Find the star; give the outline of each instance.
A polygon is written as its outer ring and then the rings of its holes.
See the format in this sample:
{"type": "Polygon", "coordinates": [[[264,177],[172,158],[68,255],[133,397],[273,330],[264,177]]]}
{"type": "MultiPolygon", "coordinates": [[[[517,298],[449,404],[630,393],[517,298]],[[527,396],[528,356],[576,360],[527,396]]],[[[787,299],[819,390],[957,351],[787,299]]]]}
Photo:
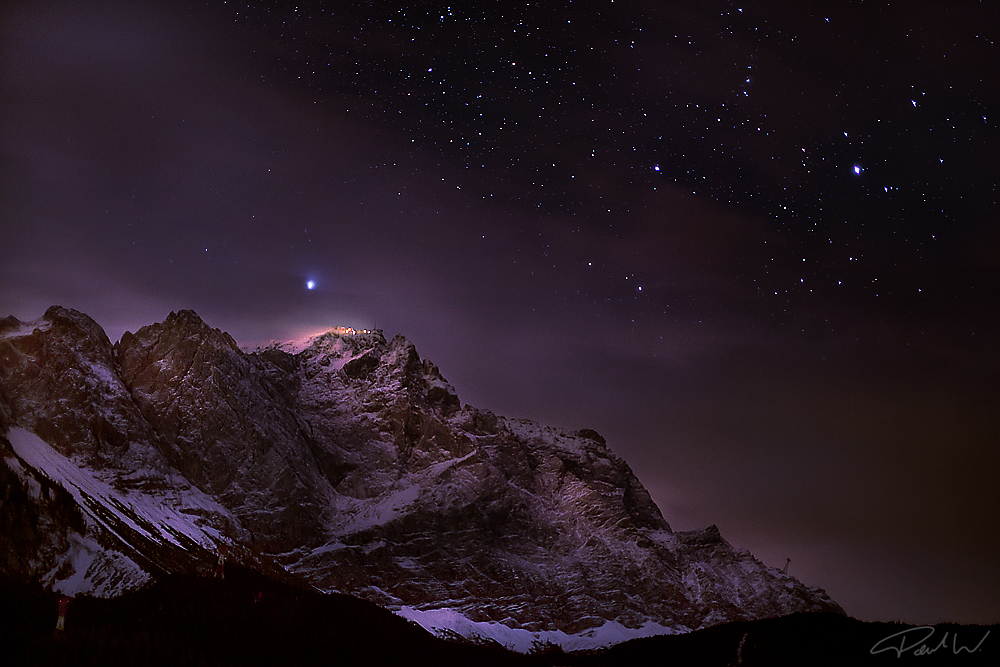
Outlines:
{"type": "Polygon", "coordinates": [[[316,284],[314,280],[308,280],[306,283],[306,288],[309,290],[313,290],[316,286],[316,284]]]}

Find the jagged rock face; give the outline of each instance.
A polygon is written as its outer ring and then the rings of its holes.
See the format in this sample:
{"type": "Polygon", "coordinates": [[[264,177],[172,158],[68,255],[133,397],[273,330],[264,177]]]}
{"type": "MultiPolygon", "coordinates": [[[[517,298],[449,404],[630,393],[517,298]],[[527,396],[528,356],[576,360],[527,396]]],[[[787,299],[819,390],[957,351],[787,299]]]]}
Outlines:
{"type": "MultiPolygon", "coordinates": [[[[95,595],[104,596],[142,585],[151,579],[148,570],[163,572],[171,571],[145,558],[146,571],[119,548],[105,531],[98,528],[86,515],[71,493],[20,458],[9,441],[0,435],[0,530],[5,548],[0,556],[0,574],[36,580],[55,590],[72,594],[84,590],[95,595]]],[[[174,560],[171,553],[160,545],[147,543],[157,554],[157,560],[164,563],[174,560]]],[[[143,560],[139,551],[125,547],[125,551],[143,560]]]]}
{"type": "Polygon", "coordinates": [[[627,464],[611,452],[601,435],[586,429],[572,433],[463,406],[436,366],[421,359],[411,343],[398,335],[389,342],[379,333],[325,333],[295,354],[278,345],[247,354],[226,334],[205,324],[192,311],[182,311],[111,344],[99,327],[84,315],[55,307],[30,326],[9,318],[0,322],[0,420],[30,430],[74,460],[99,463],[123,485],[159,469],[174,489],[187,484],[225,509],[197,516],[212,518],[221,538],[248,553],[262,553],[321,588],[352,593],[391,606],[452,607],[475,620],[497,620],[513,627],[577,631],[612,620],[634,627],[648,621],[679,628],[807,610],[840,610],[829,598],[735,550],[714,530],[674,533],[627,464]]]}
{"type": "Polygon", "coordinates": [[[0,326],[0,395],[11,423],[28,428],[67,455],[83,454],[91,466],[103,466],[126,458],[141,459],[156,455],[147,449],[132,444],[153,442],[155,435],[141,419],[115,369],[112,346],[102,328],[89,317],[76,311],[54,306],[47,310],[42,319],[30,325],[23,325],[14,318],[6,318],[0,326]]]}
{"type": "Polygon", "coordinates": [[[82,533],[85,529],[85,520],[68,492],[51,482],[40,474],[18,473],[24,469],[16,464],[16,456],[6,442],[0,441],[0,455],[5,463],[0,467],[0,533],[7,544],[19,544],[20,548],[41,556],[37,559],[21,559],[15,550],[7,549],[1,554],[0,571],[5,574],[27,574],[42,575],[34,567],[35,563],[55,562],[60,554],[69,550],[69,533],[82,533]]]}
{"type": "Polygon", "coordinates": [[[126,333],[115,347],[121,377],[143,417],[159,436],[164,457],[189,481],[235,511],[254,545],[265,550],[279,549],[287,543],[306,544],[322,536],[326,505],[306,434],[291,405],[296,375],[284,373],[255,356],[242,353],[229,335],[208,326],[190,310],[172,314],[162,323],[144,327],[134,334],[126,333]]]}

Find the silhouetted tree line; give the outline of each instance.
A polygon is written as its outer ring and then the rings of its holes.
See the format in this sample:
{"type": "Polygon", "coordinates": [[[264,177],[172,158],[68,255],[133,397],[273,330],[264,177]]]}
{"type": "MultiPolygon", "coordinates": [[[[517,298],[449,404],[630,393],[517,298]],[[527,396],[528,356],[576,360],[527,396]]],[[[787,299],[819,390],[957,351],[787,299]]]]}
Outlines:
{"type": "Polygon", "coordinates": [[[9,577],[0,578],[0,652],[6,665],[171,665],[303,665],[307,664],[494,665],[531,664],[534,660],[499,648],[441,641],[405,619],[375,605],[349,596],[324,594],[290,587],[238,566],[227,566],[225,580],[187,575],[164,577],[148,588],[113,599],[75,598],[69,606],[62,639],[53,638],[60,594],[43,591],[40,585],[9,577]]]}
{"type": "MultiPolygon", "coordinates": [[[[565,654],[556,646],[526,657],[495,646],[444,641],[385,609],[350,596],[326,595],[278,581],[237,565],[227,567],[225,579],[184,575],[165,576],[149,587],[111,600],[79,597],[70,602],[62,638],[53,637],[60,596],[22,578],[0,574],[0,663],[13,666],[158,665],[180,666],[267,665],[476,665],[575,665],[579,667],[666,665],[720,667],[735,665],[762,666],[906,665],[975,667],[1000,664],[1000,628],[984,626],[937,626],[927,648],[948,642],[931,653],[918,654],[912,647],[899,656],[893,648],[874,655],[870,651],[881,640],[914,626],[890,623],[865,623],[837,614],[801,614],[775,619],[730,623],[691,633],[636,640],[589,654],[565,654]],[[955,644],[978,650],[954,653],[955,644]]],[[[920,636],[912,634],[884,645],[914,644],[920,636]]]]}

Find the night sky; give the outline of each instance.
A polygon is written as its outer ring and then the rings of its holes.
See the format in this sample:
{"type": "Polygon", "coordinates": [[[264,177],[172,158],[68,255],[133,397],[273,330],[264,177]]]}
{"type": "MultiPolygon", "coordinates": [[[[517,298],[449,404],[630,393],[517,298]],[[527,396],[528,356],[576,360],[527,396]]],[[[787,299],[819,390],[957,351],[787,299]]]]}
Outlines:
{"type": "Polygon", "coordinates": [[[3,2],[0,19],[0,314],[32,320],[56,303],[94,316],[113,338],[188,307],[247,346],[345,325],[407,335],[473,406],[571,429],[594,428],[628,461],[676,530],[718,526],[729,541],[810,584],[824,587],[851,615],[867,620],[1000,622],[1000,216],[1000,9],[996,2],[680,2],[664,1],[442,2],[38,2],[3,2]]]}

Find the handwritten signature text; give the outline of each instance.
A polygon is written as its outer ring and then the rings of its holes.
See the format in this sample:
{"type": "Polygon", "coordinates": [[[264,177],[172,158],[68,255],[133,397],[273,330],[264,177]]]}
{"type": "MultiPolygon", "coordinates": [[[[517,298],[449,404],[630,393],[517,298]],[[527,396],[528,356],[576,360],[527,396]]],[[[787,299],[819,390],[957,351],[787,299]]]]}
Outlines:
{"type": "Polygon", "coordinates": [[[985,634],[974,646],[969,643],[959,643],[958,632],[944,631],[940,638],[934,638],[937,630],[934,626],[920,626],[906,629],[891,635],[879,641],[870,649],[872,655],[894,650],[899,658],[905,653],[910,652],[915,656],[929,656],[941,650],[950,649],[953,655],[977,652],[991,632],[987,630],[985,634]]]}

